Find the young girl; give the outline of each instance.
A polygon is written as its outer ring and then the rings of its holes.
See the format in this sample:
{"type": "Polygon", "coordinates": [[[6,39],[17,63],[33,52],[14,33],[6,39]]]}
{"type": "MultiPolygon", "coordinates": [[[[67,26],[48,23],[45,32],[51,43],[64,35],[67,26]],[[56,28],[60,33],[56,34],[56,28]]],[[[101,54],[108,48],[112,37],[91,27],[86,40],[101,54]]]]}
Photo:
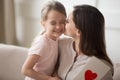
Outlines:
{"type": "Polygon", "coordinates": [[[25,76],[28,76],[24,79],[27,80],[60,80],[59,78],[55,77],[53,77],[51,76],[54,70],[55,65],[57,60],[58,52],[58,42],[57,38],[59,38],[59,36],[63,33],[65,24],[66,16],[65,8],[64,7],[60,2],[56,1],[51,1],[42,9],[41,13],[42,17],[41,15],[41,23],[45,30],[45,32],[36,39],[30,49],[29,48],[28,56],[24,64],[23,63],[22,72],[25,76]]]}

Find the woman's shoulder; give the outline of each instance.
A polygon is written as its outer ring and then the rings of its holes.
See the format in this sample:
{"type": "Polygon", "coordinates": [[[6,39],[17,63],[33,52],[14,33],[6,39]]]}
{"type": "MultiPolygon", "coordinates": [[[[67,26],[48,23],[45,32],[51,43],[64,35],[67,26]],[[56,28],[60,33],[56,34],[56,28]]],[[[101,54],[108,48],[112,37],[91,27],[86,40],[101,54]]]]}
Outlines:
{"type": "Polygon", "coordinates": [[[113,78],[114,70],[113,65],[112,65],[108,62],[105,60],[101,59],[102,62],[107,65],[110,69],[103,78],[102,80],[113,80],[113,78]]]}
{"type": "Polygon", "coordinates": [[[65,43],[72,42],[74,40],[72,38],[68,36],[62,35],[58,40],[59,43],[65,43]]]}
{"type": "Polygon", "coordinates": [[[101,59],[101,61],[111,68],[112,71],[113,69],[113,65],[112,65],[108,62],[105,60],[101,59]]]}

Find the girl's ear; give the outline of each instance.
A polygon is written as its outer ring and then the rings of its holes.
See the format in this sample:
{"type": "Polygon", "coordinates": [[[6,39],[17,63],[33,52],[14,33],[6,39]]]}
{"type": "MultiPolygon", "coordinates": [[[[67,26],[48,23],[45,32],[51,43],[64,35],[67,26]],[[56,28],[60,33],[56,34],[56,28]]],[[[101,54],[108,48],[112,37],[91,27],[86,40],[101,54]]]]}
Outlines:
{"type": "Polygon", "coordinates": [[[43,27],[45,26],[45,21],[41,20],[40,22],[43,27]]]}

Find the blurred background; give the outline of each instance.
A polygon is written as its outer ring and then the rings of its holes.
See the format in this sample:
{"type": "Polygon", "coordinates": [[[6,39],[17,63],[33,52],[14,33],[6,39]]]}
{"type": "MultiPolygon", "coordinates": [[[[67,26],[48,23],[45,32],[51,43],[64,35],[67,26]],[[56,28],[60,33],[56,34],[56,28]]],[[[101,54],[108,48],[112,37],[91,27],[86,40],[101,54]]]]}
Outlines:
{"type": "MultiPolygon", "coordinates": [[[[42,29],[40,25],[40,13],[41,9],[45,2],[50,1],[48,0],[0,0],[0,43],[15,45],[24,47],[28,47],[29,48],[34,38],[42,29]]],[[[120,54],[120,0],[57,0],[63,3],[65,5],[67,13],[69,13],[72,9],[73,6],[79,4],[89,4],[94,6],[98,8],[103,14],[104,15],[106,24],[105,25],[106,35],[105,33],[107,50],[108,54],[112,56],[112,55],[116,55],[120,54]]],[[[119,55],[118,57],[114,57],[116,58],[120,58],[119,55]]]]}

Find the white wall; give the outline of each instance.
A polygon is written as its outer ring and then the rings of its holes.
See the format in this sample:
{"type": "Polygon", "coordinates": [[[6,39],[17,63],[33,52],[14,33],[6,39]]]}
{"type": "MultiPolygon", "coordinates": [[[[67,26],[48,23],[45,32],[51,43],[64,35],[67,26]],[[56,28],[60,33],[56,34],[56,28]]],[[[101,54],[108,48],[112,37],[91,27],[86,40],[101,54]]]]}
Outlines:
{"type": "Polygon", "coordinates": [[[120,55],[120,41],[119,43],[120,39],[120,0],[99,0],[98,3],[97,8],[98,6],[98,9],[102,12],[105,17],[106,25],[106,36],[107,50],[108,54],[111,58],[115,58],[113,60],[116,62],[120,62],[119,60],[120,56],[117,55],[120,55]]]}
{"type": "Polygon", "coordinates": [[[73,6],[81,4],[89,4],[93,6],[96,6],[96,0],[73,0],[75,1],[71,0],[57,0],[60,1],[63,5],[64,3],[64,5],[66,8],[67,13],[69,13],[71,10],[72,12],[73,6]]]}
{"type": "MultiPolygon", "coordinates": [[[[120,32],[120,22],[119,24],[120,18],[120,0],[57,0],[61,2],[65,5],[65,6],[68,13],[72,10],[72,6],[79,4],[89,4],[97,7],[103,14],[105,18],[106,24],[106,38],[107,50],[108,54],[112,59],[113,57],[115,62],[116,62],[120,61],[117,59],[120,58],[120,56],[116,56],[118,55],[120,51],[120,46],[119,48],[120,42],[120,36],[119,38],[120,32]]],[[[36,35],[41,29],[39,21],[40,21],[40,11],[44,2],[50,1],[48,0],[15,0],[16,16],[17,24],[16,22],[17,38],[18,44],[22,46],[29,46],[33,39],[36,35]]]]}
{"type": "Polygon", "coordinates": [[[28,47],[30,46],[32,41],[33,41],[33,39],[38,33],[42,28],[40,25],[40,19],[41,5],[42,7],[41,2],[42,4],[46,1],[48,0],[15,0],[15,5],[16,21],[16,36],[18,45],[28,47]]]}

